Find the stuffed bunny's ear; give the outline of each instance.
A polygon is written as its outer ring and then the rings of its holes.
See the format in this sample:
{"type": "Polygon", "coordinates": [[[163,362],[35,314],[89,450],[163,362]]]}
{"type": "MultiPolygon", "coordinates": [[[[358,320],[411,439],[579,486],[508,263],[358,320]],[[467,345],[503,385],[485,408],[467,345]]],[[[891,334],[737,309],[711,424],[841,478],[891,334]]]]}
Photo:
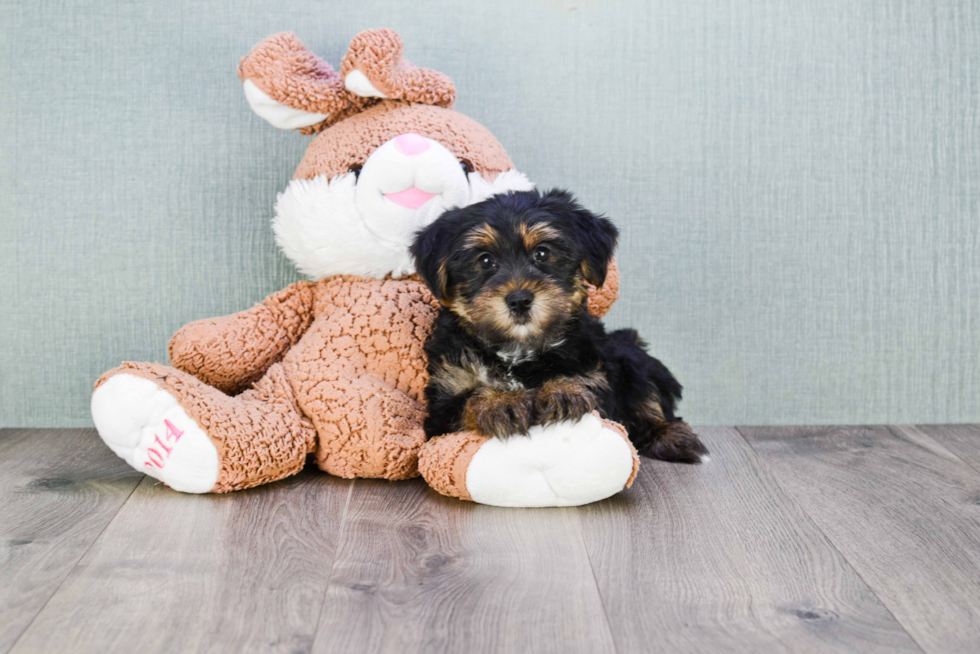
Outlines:
{"type": "Polygon", "coordinates": [[[327,63],[316,56],[291,32],[284,32],[267,38],[253,48],[251,52],[241,60],[238,70],[247,100],[255,113],[276,127],[282,129],[308,129],[328,119],[330,115],[346,108],[351,103],[340,75],[327,63]]]}
{"type": "Polygon", "coordinates": [[[398,34],[389,28],[363,31],[353,39],[341,65],[340,73],[349,92],[360,98],[388,98],[446,107],[451,107],[455,100],[455,88],[449,77],[436,71],[414,66],[402,57],[403,43],[398,34]]]}

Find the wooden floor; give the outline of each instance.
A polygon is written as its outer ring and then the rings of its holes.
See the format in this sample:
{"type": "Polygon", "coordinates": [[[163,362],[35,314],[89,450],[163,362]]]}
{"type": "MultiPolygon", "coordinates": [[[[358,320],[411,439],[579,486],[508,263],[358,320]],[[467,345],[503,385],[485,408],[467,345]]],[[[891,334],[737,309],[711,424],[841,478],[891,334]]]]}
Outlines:
{"type": "Polygon", "coordinates": [[[310,470],[282,483],[226,496],[180,495],[129,469],[89,430],[0,430],[0,652],[589,652],[980,652],[980,426],[879,427],[707,428],[699,430],[713,452],[710,464],[689,467],[644,460],[634,488],[604,502],[577,509],[517,510],[478,506],[441,497],[419,482],[346,481],[310,470]]]}

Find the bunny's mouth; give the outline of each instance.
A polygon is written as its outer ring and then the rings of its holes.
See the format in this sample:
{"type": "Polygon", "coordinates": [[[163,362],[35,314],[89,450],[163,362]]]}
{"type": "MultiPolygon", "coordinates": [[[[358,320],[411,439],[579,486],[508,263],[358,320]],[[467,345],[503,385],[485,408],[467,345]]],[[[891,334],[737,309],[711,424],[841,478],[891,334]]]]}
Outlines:
{"type": "Polygon", "coordinates": [[[418,209],[431,199],[437,195],[413,186],[404,190],[397,192],[384,194],[385,198],[402,207],[410,209],[418,209]]]}

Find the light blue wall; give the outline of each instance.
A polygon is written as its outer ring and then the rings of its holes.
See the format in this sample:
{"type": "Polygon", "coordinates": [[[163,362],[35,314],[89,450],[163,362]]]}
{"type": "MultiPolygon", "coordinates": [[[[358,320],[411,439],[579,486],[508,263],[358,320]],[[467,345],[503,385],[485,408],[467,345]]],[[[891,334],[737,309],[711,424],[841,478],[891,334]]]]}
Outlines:
{"type": "Polygon", "coordinates": [[[242,2],[3,2],[0,15],[0,426],[89,426],[88,396],[95,377],[121,360],[165,360],[168,336],[187,321],[240,310],[298,277],[275,249],[268,223],[276,192],[283,188],[305,149],[306,137],[276,131],[249,112],[234,72],[238,58],[263,37],[289,28],[336,66],[355,32],[388,25],[403,34],[408,58],[455,78],[460,108],[496,133],[521,169],[543,186],[565,185],[621,225],[624,295],[608,322],[636,326],[688,388],[682,413],[696,424],[980,421],[980,3],[972,1],[748,0],[417,2],[391,0],[242,2]]]}

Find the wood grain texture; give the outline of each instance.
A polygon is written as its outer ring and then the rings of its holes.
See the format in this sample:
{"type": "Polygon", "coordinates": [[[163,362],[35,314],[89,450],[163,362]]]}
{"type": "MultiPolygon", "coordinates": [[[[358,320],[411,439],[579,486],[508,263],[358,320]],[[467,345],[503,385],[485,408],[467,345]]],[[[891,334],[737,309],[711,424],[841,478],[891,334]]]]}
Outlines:
{"type": "Polygon", "coordinates": [[[634,488],[610,500],[578,509],[586,543],[619,652],[919,652],[918,647],[879,600],[773,477],[734,428],[698,429],[711,451],[711,462],[700,466],[683,466],[644,459],[634,488]]]}
{"type": "Polygon", "coordinates": [[[980,472],[980,425],[972,424],[964,424],[960,425],[921,425],[914,428],[924,433],[943,446],[958,458],[976,471],[980,472]]]}
{"type": "Polygon", "coordinates": [[[178,494],[130,470],[104,447],[91,430],[2,430],[0,438],[0,653],[121,651],[280,652],[715,652],[976,652],[980,643],[980,475],[977,469],[978,426],[844,428],[701,429],[713,459],[705,466],[684,466],[644,460],[633,490],[580,509],[517,510],[478,506],[438,496],[421,482],[344,481],[310,470],[278,484],[220,497],[178,494]]]}
{"type": "Polygon", "coordinates": [[[980,647],[980,476],[946,447],[914,427],[785,427],[781,428],[739,428],[783,484],[921,646],[928,652],[976,653],[980,647]]]}
{"type": "Polygon", "coordinates": [[[6,430],[0,430],[0,652],[7,652],[109,523],[143,477],[110,452],[92,430],[6,430]]]}
{"type": "Polygon", "coordinates": [[[517,510],[475,505],[436,495],[419,480],[404,483],[358,480],[355,486],[316,639],[314,652],[476,652],[595,653],[615,651],[573,509],[517,510]]]}
{"type": "Polygon", "coordinates": [[[177,493],[147,477],[111,524],[14,647],[13,652],[233,652],[308,652],[316,627],[351,482],[330,477],[318,472],[305,472],[286,481],[234,494],[199,496],[177,493]]]}

